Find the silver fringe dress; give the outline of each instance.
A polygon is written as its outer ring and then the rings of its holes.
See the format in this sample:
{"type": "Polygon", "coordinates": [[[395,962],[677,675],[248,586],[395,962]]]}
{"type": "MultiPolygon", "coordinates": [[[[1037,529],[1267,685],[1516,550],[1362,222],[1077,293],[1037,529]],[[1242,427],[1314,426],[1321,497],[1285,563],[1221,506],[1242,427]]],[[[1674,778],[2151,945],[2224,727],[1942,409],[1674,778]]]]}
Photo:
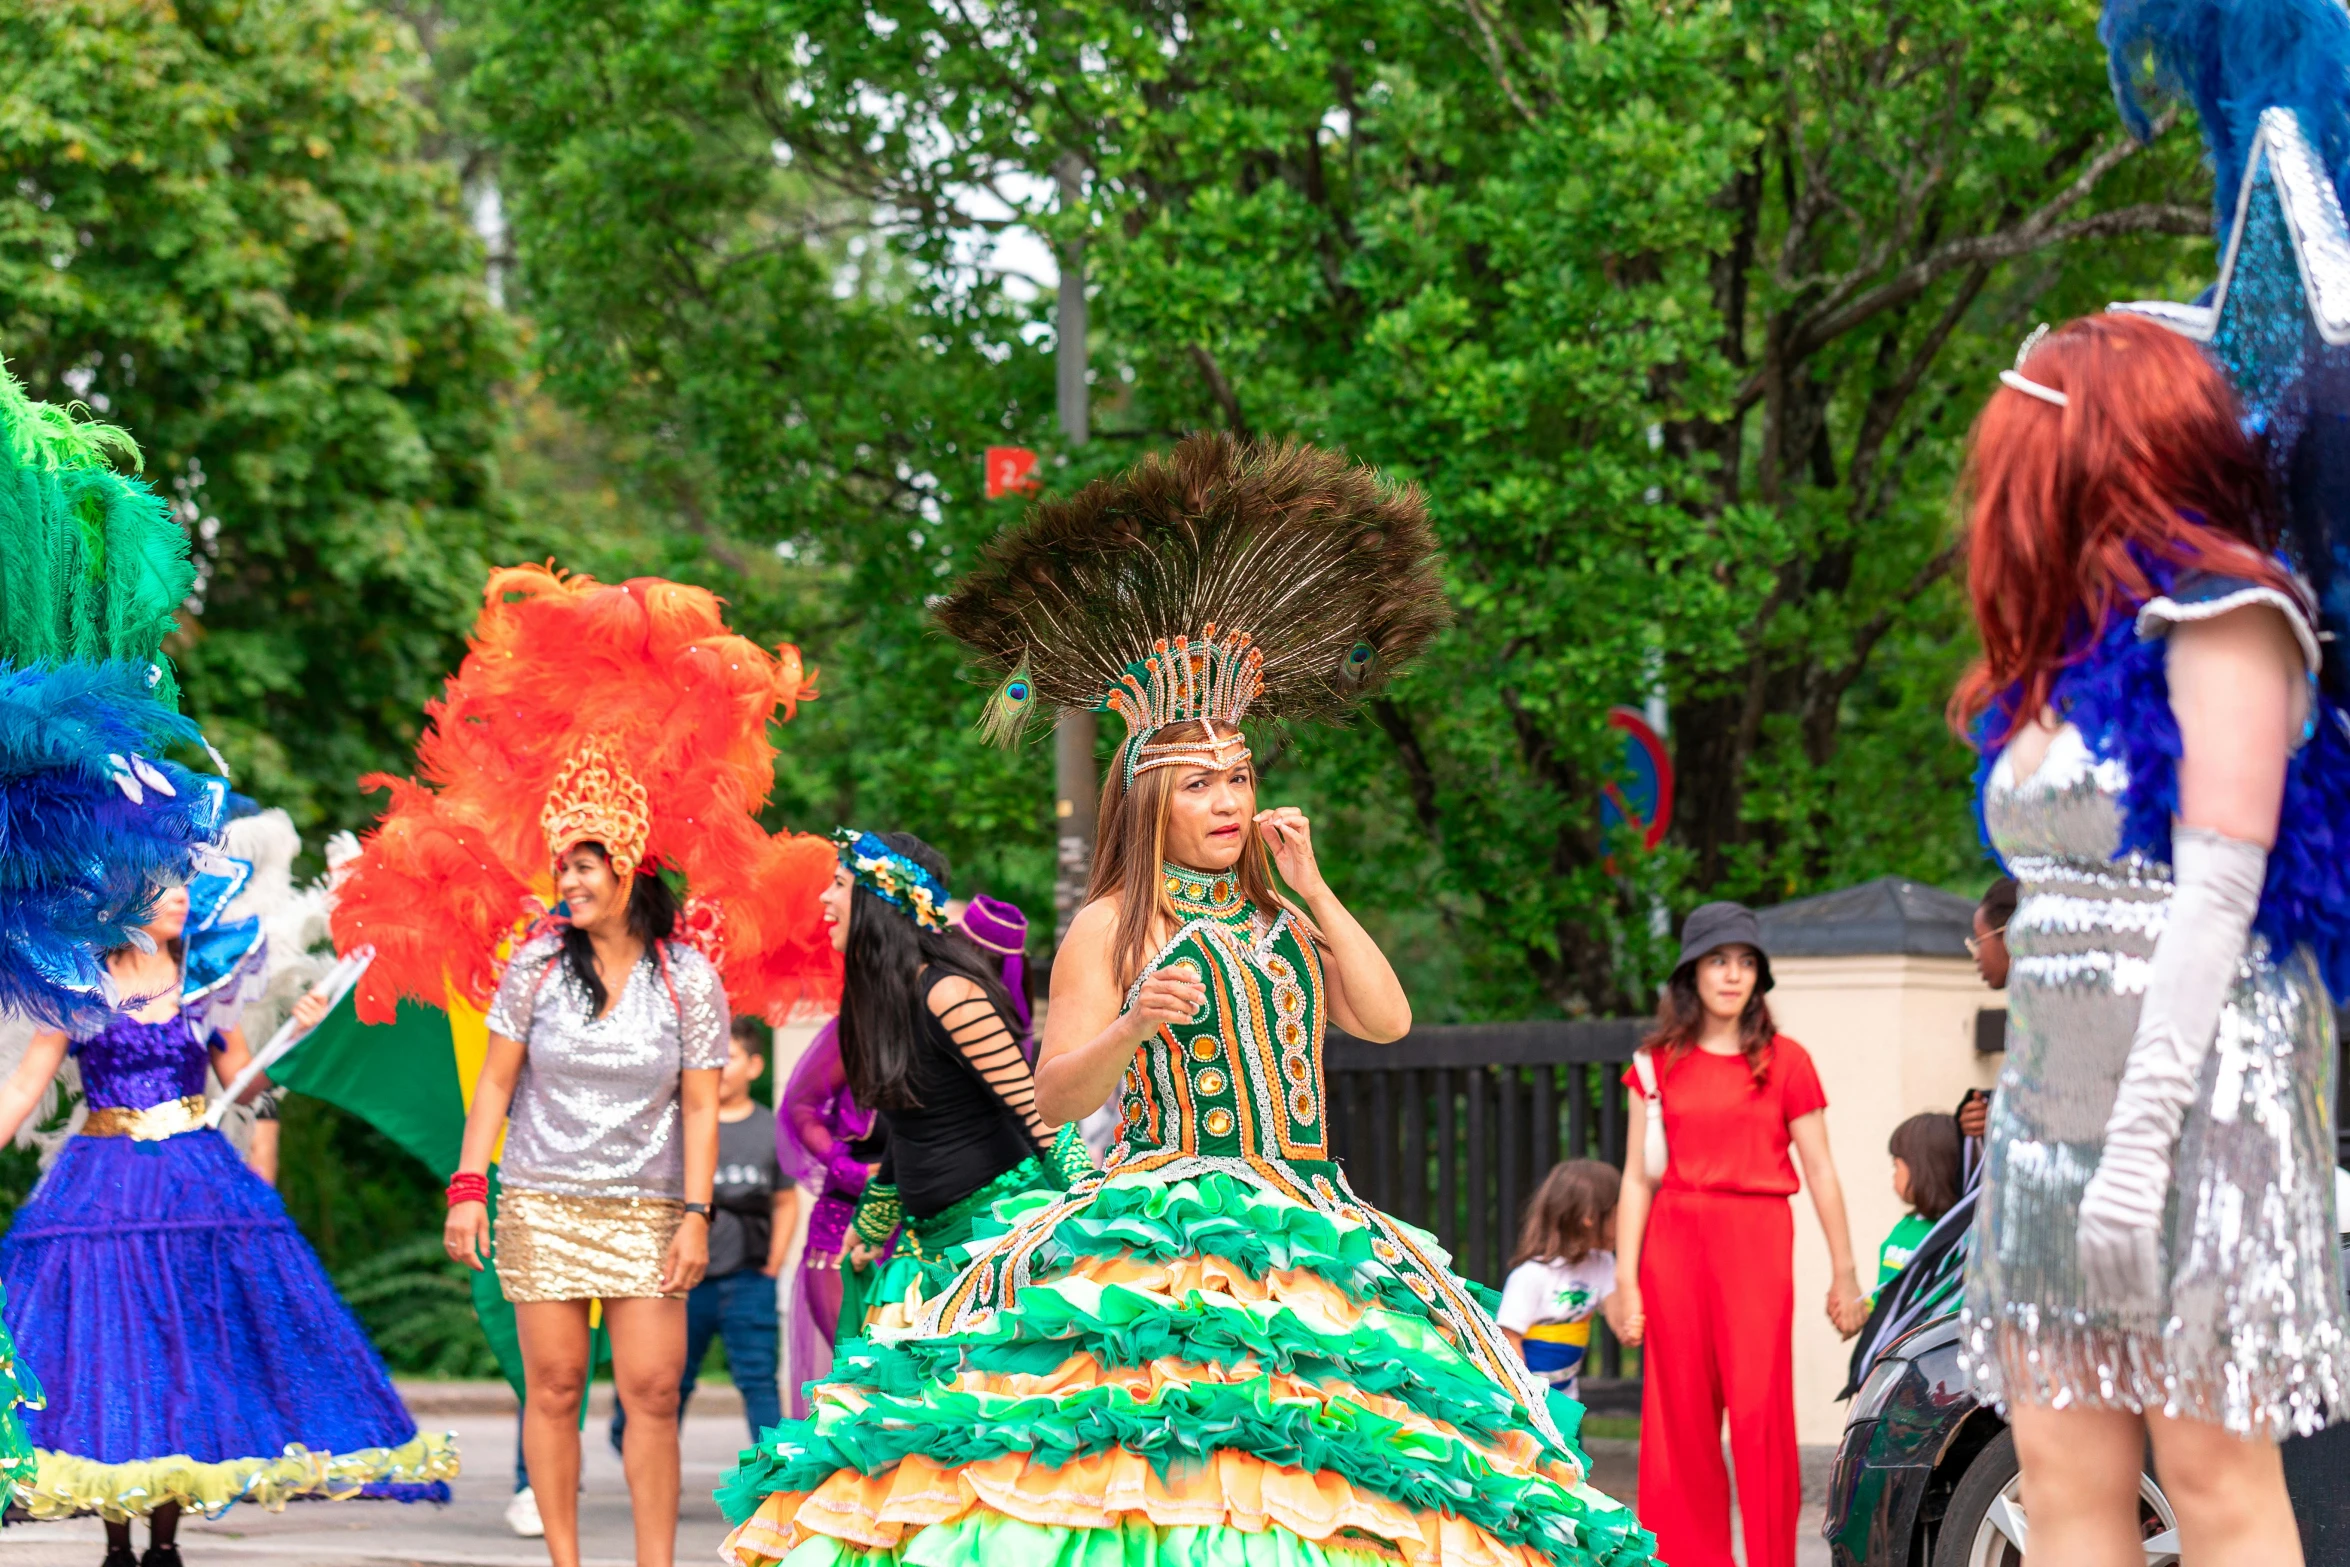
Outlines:
{"type": "Polygon", "coordinates": [[[1983,794],[1987,828],[2022,892],[2005,939],[2011,956],[2007,1057],[1989,1126],[1982,1191],[1965,1288],[1966,1362],[1978,1393],[1995,1403],[2165,1412],[2276,1440],[2321,1429],[2344,1403],[2345,1307],[2336,1261],[2332,1174],[2335,1030],[2329,995],[2305,949],[2277,958],[2257,934],[2241,963],[2183,1128],[2163,1231],[2164,1309],[2132,1314],[2090,1307],[2075,1256],[2081,1193],[2095,1168],[2172,892],[2168,867],[2134,852],[2117,858],[2126,770],[2120,760],[2095,760],[2077,730],[2066,726],[2036,773],[2019,785],[2002,755],[1983,794]]]}

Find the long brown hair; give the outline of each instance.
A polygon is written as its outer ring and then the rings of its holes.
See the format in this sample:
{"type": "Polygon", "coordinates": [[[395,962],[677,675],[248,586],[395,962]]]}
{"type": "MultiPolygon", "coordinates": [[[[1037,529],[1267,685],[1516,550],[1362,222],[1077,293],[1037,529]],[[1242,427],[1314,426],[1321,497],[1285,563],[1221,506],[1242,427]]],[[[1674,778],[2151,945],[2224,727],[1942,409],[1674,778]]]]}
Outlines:
{"type": "MultiPolygon", "coordinates": [[[[1642,1043],[1656,1056],[1661,1071],[1697,1045],[1707,1017],[1696,988],[1695,971],[1703,955],[1677,968],[1663,991],[1655,1021],[1642,1043]]],[[[1753,1084],[1759,1090],[1767,1080],[1772,1042],[1777,1031],[1759,979],[1739,1017],[1739,1044],[1753,1084]]]]}
{"type": "Polygon", "coordinates": [[[1529,1202],[1510,1267],[1533,1261],[1580,1262],[1598,1248],[1606,1222],[1618,1206],[1622,1176],[1614,1166],[1592,1159],[1566,1160],[1554,1166],[1529,1202]]]}
{"type": "MultiPolygon", "coordinates": [[[[1096,852],[1085,901],[1116,895],[1120,905],[1112,949],[1113,969],[1121,990],[1132,984],[1152,955],[1149,949],[1153,924],[1162,917],[1172,926],[1176,915],[1163,884],[1167,826],[1175,784],[1186,766],[1156,768],[1138,775],[1131,793],[1124,787],[1122,759],[1112,764],[1100,797],[1096,852]]],[[[1252,817],[1240,858],[1232,869],[1244,896],[1269,913],[1288,907],[1274,886],[1268,849],[1252,817]]],[[[1204,742],[1209,733],[1202,723],[1188,721],[1165,726],[1153,736],[1154,744],[1204,742]]]]}
{"type": "MultiPolygon", "coordinates": [[[[1992,392],[1970,435],[1964,478],[1968,591],[1983,652],[1951,697],[1948,719],[1962,737],[2005,691],[2021,687],[2011,724],[2029,725],[2047,705],[2056,677],[2117,615],[2154,596],[2149,565],[2202,566],[2292,592],[2286,573],[2272,559],[2279,517],[2262,459],[2242,427],[2242,409],[2220,369],[2202,350],[2148,317],[2110,313],[2069,323],[2034,349],[2019,373],[2069,400],[2062,408],[2008,386],[1992,392]]],[[[2008,735],[1984,734],[1981,743],[1996,748],[2008,735]]]]}
{"type": "Polygon", "coordinates": [[[1916,1214],[1930,1222],[1940,1220],[1963,1196],[1963,1156],[1957,1118],[1949,1113],[1927,1113],[1914,1115],[1897,1126],[1889,1139],[1888,1154],[1904,1162],[1909,1171],[1909,1201],[1916,1214]]]}

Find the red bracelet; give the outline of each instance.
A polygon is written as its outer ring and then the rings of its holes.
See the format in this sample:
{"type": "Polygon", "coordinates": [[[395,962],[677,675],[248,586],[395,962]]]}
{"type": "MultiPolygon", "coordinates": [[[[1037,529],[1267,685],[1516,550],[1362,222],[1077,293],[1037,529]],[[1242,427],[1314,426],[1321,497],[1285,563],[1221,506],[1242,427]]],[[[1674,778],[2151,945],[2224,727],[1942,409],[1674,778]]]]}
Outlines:
{"type": "Polygon", "coordinates": [[[477,1202],[487,1204],[488,1186],[486,1175],[460,1171],[452,1176],[447,1184],[446,1197],[448,1205],[452,1207],[462,1203],[477,1202]]]}

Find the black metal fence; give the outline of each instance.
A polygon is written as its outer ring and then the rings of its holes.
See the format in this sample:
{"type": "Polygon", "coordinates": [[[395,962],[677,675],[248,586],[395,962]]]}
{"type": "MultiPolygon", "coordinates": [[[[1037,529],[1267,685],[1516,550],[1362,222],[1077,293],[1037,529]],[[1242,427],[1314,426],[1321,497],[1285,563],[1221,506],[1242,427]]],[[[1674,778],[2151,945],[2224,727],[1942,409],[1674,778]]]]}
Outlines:
{"type": "MultiPolygon", "coordinates": [[[[1462,1275],[1497,1288],[1503,1282],[1526,1200],[1555,1161],[1588,1156],[1622,1166],[1626,1092],[1620,1079],[1648,1024],[1642,1019],[1427,1026],[1390,1045],[1375,1045],[1331,1031],[1326,1056],[1334,1149],[1354,1190],[1366,1201],[1437,1236],[1462,1275]]],[[[2344,1053],[2336,1065],[2337,1139],[2342,1163],[2350,1166],[2350,1004],[2336,1012],[2344,1053]]],[[[1622,1350],[1600,1323],[1594,1338],[1599,1386],[1586,1382],[1586,1400],[1597,1407],[1622,1375],[1622,1350]]],[[[1976,1049],[1990,1054],[2005,1048],[2005,1013],[1988,1008],[1976,1019],[1976,1049]]]]}
{"type": "MultiPolygon", "coordinates": [[[[1435,1026],[1420,1028],[1393,1044],[1374,1045],[1332,1032],[1326,1053],[1334,1149],[1356,1194],[1387,1213],[1435,1234],[1462,1275],[1498,1289],[1505,1276],[1525,1202],[1553,1164],[1564,1158],[1591,1157],[1622,1165],[1625,1115],[1621,1076],[1647,1024],[1639,1019],[1435,1026]]],[[[1595,1356],[1602,1379],[1621,1377],[1621,1351],[1601,1326],[1595,1356]]]]}

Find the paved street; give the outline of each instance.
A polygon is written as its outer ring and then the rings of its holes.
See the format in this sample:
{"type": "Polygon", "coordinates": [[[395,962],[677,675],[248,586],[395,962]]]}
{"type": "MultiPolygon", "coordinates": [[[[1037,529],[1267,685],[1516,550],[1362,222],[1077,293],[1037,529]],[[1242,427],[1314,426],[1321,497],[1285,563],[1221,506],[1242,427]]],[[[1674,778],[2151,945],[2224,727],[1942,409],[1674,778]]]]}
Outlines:
{"type": "MultiPolygon", "coordinates": [[[[499,1389],[405,1388],[421,1423],[457,1431],[466,1463],[451,1505],[441,1508],[370,1503],[297,1505],[277,1515],[240,1507],[218,1522],[190,1521],[181,1528],[182,1551],[189,1567],[391,1567],[542,1567],[547,1559],[539,1542],[512,1536],[502,1518],[511,1490],[514,1419],[498,1407],[499,1389]]],[[[710,1494],[747,1436],[732,1389],[720,1386],[698,1394],[684,1433],[684,1497],[677,1555],[681,1567],[712,1564],[726,1528],[710,1494]]],[[[631,1567],[628,1498],[619,1463],[602,1437],[611,1392],[600,1387],[586,1436],[582,1516],[587,1567],[631,1567]]],[[[103,1530],[93,1520],[0,1529],[0,1567],[96,1567],[103,1552],[103,1530]]],[[[1594,1441],[1595,1483],[1614,1496],[1635,1498],[1638,1445],[1624,1441],[1594,1441]]],[[[1799,1567],[1825,1567],[1830,1557],[1819,1534],[1818,1499],[1806,1498],[1798,1544],[1799,1567]]]]}
{"type": "MultiPolygon", "coordinates": [[[[496,1397],[440,1397],[444,1413],[430,1413],[435,1397],[413,1398],[421,1424],[457,1431],[465,1464],[452,1504],[442,1508],[374,1503],[298,1504],[277,1515],[237,1508],[217,1523],[192,1520],[181,1528],[182,1553],[190,1567],[378,1567],[393,1563],[430,1567],[544,1567],[546,1556],[539,1541],[516,1538],[502,1517],[511,1492],[515,1418],[491,1407],[496,1397]]],[[[714,1561],[726,1527],[710,1495],[747,1436],[732,1389],[719,1387],[697,1396],[684,1432],[682,1514],[678,1548],[680,1567],[703,1567],[714,1561]]],[[[632,1559],[628,1502],[620,1465],[603,1437],[610,1391],[600,1387],[588,1429],[581,1514],[588,1567],[628,1567],[632,1559]]],[[[103,1529],[93,1520],[0,1529],[0,1567],[96,1567],[103,1553],[103,1529]]]]}

